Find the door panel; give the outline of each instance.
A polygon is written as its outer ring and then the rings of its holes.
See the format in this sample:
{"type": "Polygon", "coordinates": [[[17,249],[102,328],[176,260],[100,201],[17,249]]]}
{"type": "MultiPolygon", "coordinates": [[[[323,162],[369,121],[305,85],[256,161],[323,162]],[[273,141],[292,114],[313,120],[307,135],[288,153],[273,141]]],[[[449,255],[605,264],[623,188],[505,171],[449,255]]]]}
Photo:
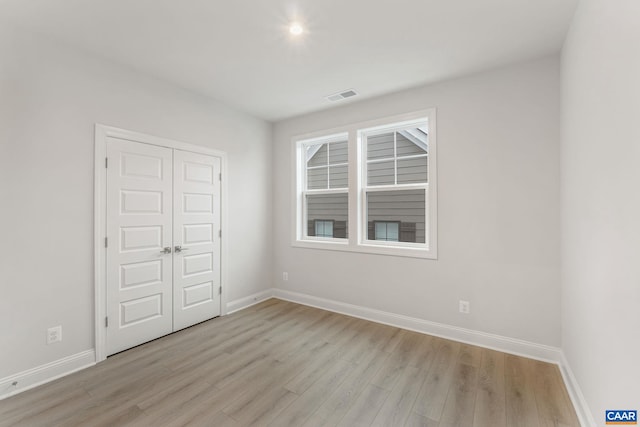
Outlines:
{"type": "Polygon", "coordinates": [[[172,246],[172,149],[165,148],[113,138],[107,138],[107,155],[110,163],[107,169],[107,234],[109,238],[106,266],[107,300],[107,313],[109,320],[107,331],[107,355],[113,354],[172,332],[172,256],[161,252],[163,248],[172,246]]]}
{"type": "Polygon", "coordinates": [[[220,240],[219,236],[220,224],[220,158],[178,150],[174,150],[174,236],[174,246],[181,246],[183,251],[174,253],[173,285],[174,329],[177,330],[220,315],[220,240]]]}

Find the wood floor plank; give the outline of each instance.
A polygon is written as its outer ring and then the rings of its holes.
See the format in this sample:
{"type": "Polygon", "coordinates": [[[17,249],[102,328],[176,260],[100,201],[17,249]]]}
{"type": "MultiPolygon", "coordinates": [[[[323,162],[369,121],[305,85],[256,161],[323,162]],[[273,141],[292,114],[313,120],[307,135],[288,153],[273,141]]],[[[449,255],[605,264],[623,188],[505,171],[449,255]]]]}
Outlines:
{"type": "Polygon", "coordinates": [[[393,333],[389,340],[381,350],[388,353],[392,353],[400,343],[403,341],[404,337],[411,332],[403,329],[395,328],[393,333]]]}
{"type": "Polygon", "coordinates": [[[316,354],[314,354],[314,359],[305,364],[305,368],[284,385],[285,388],[299,395],[303,394],[307,389],[329,371],[331,367],[337,364],[339,360],[337,356],[337,345],[328,344],[316,354]]]}
{"type": "Polygon", "coordinates": [[[276,361],[268,368],[261,371],[259,377],[253,379],[250,384],[246,384],[240,389],[243,393],[234,397],[233,401],[223,409],[226,414],[239,421],[247,421],[245,416],[241,415],[242,412],[250,410],[254,413],[259,412],[261,408],[256,409],[256,405],[264,403],[264,396],[271,394],[276,390],[278,399],[289,400],[295,399],[297,395],[284,388],[284,385],[303,370],[310,356],[309,354],[299,354],[286,361],[276,361]]]}
{"type": "Polygon", "coordinates": [[[389,353],[379,351],[368,354],[367,359],[358,364],[345,380],[327,399],[312,415],[304,424],[305,427],[318,426],[334,426],[339,422],[362,392],[369,384],[374,375],[378,372],[389,356],[389,353]]]}
{"type": "Polygon", "coordinates": [[[478,369],[475,365],[480,357],[480,353],[470,348],[472,346],[463,345],[452,377],[450,386],[443,410],[439,426],[442,427],[467,427],[473,424],[478,378],[478,369]]]}
{"type": "Polygon", "coordinates": [[[211,387],[211,385],[203,381],[198,381],[195,375],[181,377],[177,376],[168,377],[165,381],[160,381],[149,390],[137,396],[131,396],[127,395],[127,399],[135,399],[137,406],[144,411],[148,413],[153,413],[155,409],[169,406],[174,402],[175,396],[180,396],[182,400],[196,395],[211,387]]]}
{"type": "Polygon", "coordinates": [[[225,413],[235,419],[242,425],[248,426],[251,425],[267,425],[279,415],[279,413],[298,397],[297,395],[284,388],[271,387],[268,393],[261,393],[256,396],[245,404],[229,411],[225,413]]]}
{"type": "Polygon", "coordinates": [[[506,407],[507,425],[510,427],[531,427],[540,426],[540,420],[535,399],[534,386],[534,374],[530,360],[517,356],[509,355],[505,355],[505,379],[506,407]]]}
{"type": "MultiPolygon", "coordinates": [[[[438,422],[417,414],[415,412],[411,412],[404,427],[438,427],[438,422]]],[[[488,424],[487,427],[491,427],[488,424]]]]}
{"type": "Polygon", "coordinates": [[[369,426],[377,415],[388,395],[389,391],[370,383],[365,389],[361,395],[356,400],[349,410],[337,425],[340,427],[348,427],[369,426]]]}
{"type": "Polygon", "coordinates": [[[225,399],[227,395],[222,390],[204,383],[198,383],[198,392],[181,395],[179,400],[163,405],[155,405],[144,410],[146,416],[144,425],[151,427],[162,426],[204,425],[229,402],[225,399]]]}
{"type": "Polygon", "coordinates": [[[577,416],[571,404],[570,399],[566,390],[561,383],[561,375],[557,366],[547,363],[539,361],[530,361],[536,373],[534,389],[539,417],[540,425],[544,427],[551,427],[571,425],[577,423],[577,416]]]}
{"type": "Polygon", "coordinates": [[[350,371],[354,370],[354,365],[346,361],[338,359],[333,362],[331,366],[326,369],[324,375],[319,376],[317,380],[308,388],[290,405],[270,424],[273,426],[301,426],[342,382],[346,379],[350,371]]]}
{"type": "Polygon", "coordinates": [[[483,426],[506,427],[506,405],[504,369],[504,354],[496,351],[485,349],[482,355],[482,361],[479,373],[478,386],[473,425],[477,427],[483,426]]]}
{"type": "Polygon", "coordinates": [[[452,383],[453,372],[456,364],[461,345],[452,341],[441,339],[437,339],[440,345],[438,349],[434,360],[430,368],[414,405],[413,411],[429,419],[440,421],[442,413],[448,393],[452,383]]]}
{"type": "Polygon", "coordinates": [[[222,318],[210,320],[110,357],[97,365],[7,399],[0,401],[0,426],[65,426],[134,426],[147,427],[272,425],[277,426],[362,426],[377,425],[494,427],[545,426],[578,427],[578,422],[557,366],[443,339],[276,299],[270,299],[222,318]]]}
{"type": "Polygon", "coordinates": [[[181,426],[188,427],[241,427],[242,425],[238,422],[222,412],[217,413],[209,416],[202,420],[192,420],[185,424],[181,424],[181,426]]]}
{"type": "Polygon", "coordinates": [[[388,426],[403,426],[409,417],[412,408],[425,377],[423,369],[411,366],[406,366],[398,381],[375,418],[371,425],[383,427],[388,426]]]}
{"type": "Polygon", "coordinates": [[[386,363],[373,380],[372,383],[386,390],[391,391],[405,368],[410,365],[412,360],[415,359],[415,350],[418,345],[420,337],[418,333],[408,333],[391,354],[386,363]]]}
{"type": "Polygon", "coordinates": [[[91,403],[91,396],[84,390],[80,388],[69,391],[60,395],[52,395],[42,400],[35,402],[31,408],[26,407],[19,411],[5,414],[0,418],[0,425],[23,426],[43,425],[47,423],[55,424],[67,418],[76,411],[91,403]]]}

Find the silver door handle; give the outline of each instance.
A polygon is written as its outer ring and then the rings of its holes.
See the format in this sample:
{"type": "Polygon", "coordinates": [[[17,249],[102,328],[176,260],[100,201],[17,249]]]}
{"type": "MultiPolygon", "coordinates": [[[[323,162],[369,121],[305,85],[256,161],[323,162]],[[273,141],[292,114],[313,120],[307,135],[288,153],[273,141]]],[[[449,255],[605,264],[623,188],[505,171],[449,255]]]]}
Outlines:
{"type": "Polygon", "coordinates": [[[183,248],[182,246],[178,245],[174,247],[174,251],[177,253],[181,253],[180,252],[188,250],[188,248],[183,248]]]}
{"type": "Polygon", "coordinates": [[[172,248],[170,247],[164,247],[162,251],[160,251],[160,253],[165,254],[170,254],[172,252],[172,248]]]}

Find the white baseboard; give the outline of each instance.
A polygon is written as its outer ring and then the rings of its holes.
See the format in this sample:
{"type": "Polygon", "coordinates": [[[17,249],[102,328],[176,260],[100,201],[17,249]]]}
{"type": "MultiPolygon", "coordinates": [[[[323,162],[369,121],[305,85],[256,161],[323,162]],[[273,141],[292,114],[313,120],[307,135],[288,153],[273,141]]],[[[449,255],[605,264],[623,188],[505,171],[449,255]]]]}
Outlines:
{"type": "Polygon", "coordinates": [[[564,353],[565,352],[561,352],[561,357],[560,370],[565,384],[579,420],[582,427],[596,427],[597,425],[579,385],[572,371],[564,353]]]}
{"type": "Polygon", "coordinates": [[[279,289],[273,289],[273,296],[277,298],[372,321],[443,338],[479,346],[529,358],[557,364],[561,363],[561,350],[558,348],[502,336],[463,328],[387,312],[308,295],[279,289]]]}
{"type": "Polygon", "coordinates": [[[246,297],[238,299],[227,303],[227,315],[259,303],[272,297],[274,289],[270,288],[270,289],[250,295],[246,297]]]}
{"type": "Polygon", "coordinates": [[[27,370],[11,376],[0,379],[0,400],[54,380],[93,365],[96,363],[95,354],[95,350],[88,350],[27,370]]]}

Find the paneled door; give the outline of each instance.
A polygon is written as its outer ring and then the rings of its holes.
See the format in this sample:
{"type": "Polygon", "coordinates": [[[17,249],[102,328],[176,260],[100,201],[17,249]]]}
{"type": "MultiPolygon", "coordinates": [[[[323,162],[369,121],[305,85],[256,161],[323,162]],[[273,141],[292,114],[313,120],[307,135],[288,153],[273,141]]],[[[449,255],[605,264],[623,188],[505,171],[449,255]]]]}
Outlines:
{"type": "Polygon", "coordinates": [[[174,150],[174,211],[173,301],[174,329],[178,330],[211,318],[220,314],[220,238],[219,234],[220,226],[220,158],[179,150],[174,150]]]}
{"type": "Polygon", "coordinates": [[[219,233],[221,215],[220,158],[181,150],[109,137],[107,141],[106,222],[107,237],[106,262],[106,310],[108,322],[106,337],[106,354],[110,355],[220,315],[221,249],[219,233]]]}
{"type": "Polygon", "coordinates": [[[108,326],[107,331],[107,347],[109,355],[173,332],[172,297],[172,218],[173,154],[171,149],[108,137],[107,144],[108,167],[107,172],[107,257],[106,269],[108,326]]]}

